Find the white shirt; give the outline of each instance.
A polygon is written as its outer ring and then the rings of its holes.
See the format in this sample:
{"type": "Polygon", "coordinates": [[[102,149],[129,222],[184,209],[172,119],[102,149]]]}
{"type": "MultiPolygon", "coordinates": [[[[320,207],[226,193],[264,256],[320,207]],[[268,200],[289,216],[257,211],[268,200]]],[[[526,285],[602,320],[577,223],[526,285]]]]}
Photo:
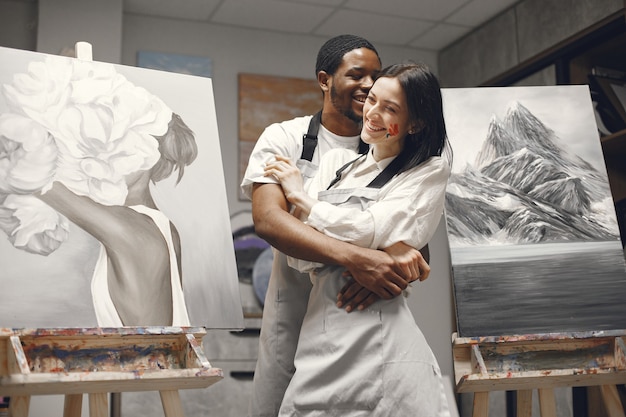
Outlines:
{"type": "MultiPolygon", "coordinates": [[[[266,163],[273,160],[277,153],[289,158],[296,163],[302,154],[303,144],[303,136],[307,131],[312,116],[304,116],[268,126],[260,136],[251,154],[249,162],[241,184],[242,193],[251,199],[252,187],[254,183],[278,183],[274,178],[264,176],[264,168],[266,163]]],[[[303,173],[305,190],[307,188],[320,162],[320,156],[334,148],[349,149],[358,149],[359,136],[347,137],[338,136],[320,125],[318,136],[318,143],[311,162],[311,167],[303,169],[302,164],[297,164],[303,173]]]]}
{"type": "MultiPolygon", "coordinates": [[[[314,205],[306,221],[309,225],[328,236],[368,248],[385,248],[399,242],[403,242],[412,247],[420,248],[426,245],[433,235],[443,212],[446,185],[450,172],[450,165],[445,157],[432,157],[418,166],[395,176],[380,189],[366,187],[394,158],[390,158],[376,162],[370,150],[367,157],[359,160],[343,173],[342,180],[330,190],[326,191],[328,184],[335,178],[337,169],[358,156],[354,151],[338,149],[325,154],[320,164],[318,173],[309,187],[308,194],[321,201],[314,205]],[[359,207],[349,201],[350,194],[359,194],[361,198],[359,207]],[[346,193],[346,189],[354,189],[355,193],[346,193]]],[[[320,265],[290,259],[288,264],[302,271],[310,271],[312,267],[320,265]]]]}

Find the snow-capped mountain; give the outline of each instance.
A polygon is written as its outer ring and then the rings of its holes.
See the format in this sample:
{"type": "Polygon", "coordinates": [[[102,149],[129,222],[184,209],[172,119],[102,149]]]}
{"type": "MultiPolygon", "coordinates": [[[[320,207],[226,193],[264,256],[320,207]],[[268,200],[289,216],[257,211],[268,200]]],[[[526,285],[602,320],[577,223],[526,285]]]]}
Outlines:
{"type": "Polygon", "coordinates": [[[446,219],[451,247],[481,244],[515,244],[578,241],[603,241],[620,239],[612,200],[604,167],[593,167],[579,157],[573,157],[558,145],[557,135],[522,105],[517,102],[509,108],[503,122],[492,116],[486,138],[473,166],[467,166],[462,173],[452,173],[446,195],[446,219]]]}

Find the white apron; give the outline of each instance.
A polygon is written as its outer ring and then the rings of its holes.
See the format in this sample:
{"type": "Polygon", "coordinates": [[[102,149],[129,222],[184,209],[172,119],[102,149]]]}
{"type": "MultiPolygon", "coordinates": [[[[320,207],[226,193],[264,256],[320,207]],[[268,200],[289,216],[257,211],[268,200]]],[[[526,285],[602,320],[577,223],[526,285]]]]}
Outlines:
{"type": "MultiPolygon", "coordinates": [[[[346,281],[341,276],[344,268],[336,266],[326,266],[311,273],[312,288],[296,351],[295,362],[296,371],[287,389],[280,411],[280,416],[306,416],[377,417],[386,416],[435,417],[450,416],[438,364],[424,337],[416,324],[403,296],[388,300],[380,300],[365,310],[348,313],[336,307],[336,295],[346,281]]],[[[320,193],[318,198],[336,205],[364,208],[381,190],[363,187],[354,189],[334,189],[320,193]]]]}

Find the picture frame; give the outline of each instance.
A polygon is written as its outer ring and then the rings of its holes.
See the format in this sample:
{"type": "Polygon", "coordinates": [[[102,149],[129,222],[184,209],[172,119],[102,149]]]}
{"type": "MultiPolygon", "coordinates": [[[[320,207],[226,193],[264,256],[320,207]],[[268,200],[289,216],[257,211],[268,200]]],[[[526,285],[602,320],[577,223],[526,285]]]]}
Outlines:
{"type": "Polygon", "coordinates": [[[212,60],[208,57],[150,51],[138,51],[137,56],[137,65],[138,67],[165,71],[212,78],[212,60]]]}
{"type": "MultiPolygon", "coordinates": [[[[300,116],[315,114],[322,107],[322,95],[317,80],[291,77],[241,73],[238,77],[238,126],[239,148],[239,185],[243,178],[248,162],[251,153],[257,140],[267,126],[300,116]]],[[[238,194],[240,200],[247,200],[239,189],[238,194]]]]}

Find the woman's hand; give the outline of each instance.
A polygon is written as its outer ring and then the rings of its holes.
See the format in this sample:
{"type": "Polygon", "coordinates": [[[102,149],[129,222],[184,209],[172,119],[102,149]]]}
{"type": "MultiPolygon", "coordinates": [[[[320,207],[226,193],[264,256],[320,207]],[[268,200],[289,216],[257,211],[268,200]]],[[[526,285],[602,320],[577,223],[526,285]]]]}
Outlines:
{"type": "Polygon", "coordinates": [[[267,163],[265,167],[265,176],[273,176],[282,186],[284,194],[289,202],[293,203],[299,193],[304,193],[302,176],[299,170],[291,161],[291,160],[281,155],[275,155],[275,161],[267,163]]]}
{"type": "Polygon", "coordinates": [[[268,162],[265,167],[265,176],[273,176],[281,185],[284,193],[287,200],[297,208],[293,214],[300,218],[300,214],[309,215],[311,208],[319,201],[312,198],[304,191],[302,175],[299,170],[292,161],[285,157],[277,154],[274,162],[268,162]]]}

